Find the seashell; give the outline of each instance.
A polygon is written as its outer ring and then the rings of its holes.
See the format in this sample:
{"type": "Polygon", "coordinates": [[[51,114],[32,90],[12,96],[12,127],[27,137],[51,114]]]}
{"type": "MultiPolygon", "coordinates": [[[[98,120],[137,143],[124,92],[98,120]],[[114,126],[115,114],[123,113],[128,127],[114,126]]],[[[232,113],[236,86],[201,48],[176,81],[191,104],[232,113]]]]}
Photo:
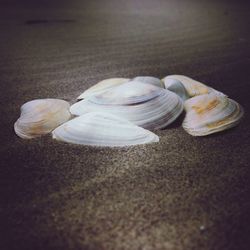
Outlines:
{"type": "Polygon", "coordinates": [[[94,96],[90,97],[90,101],[97,104],[114,105],[126,105],[140,103],[156,97],[160,94],[159,89],[159,88],[154,86],[154,85],[142,83],[140,82],[131,81],[127,83],[115,88],[106,91],[101,94],[94,96]]]}
{"type": "Polygon", "coordinates": [[[138,81],[144,83],[151,84],[161,88],[165,88],[164,83],[159,79],[155,77],[147,76],[140,76],[133,78],[132,81],[138,81]]]}
{"type": "Polygon", "coordinates": [[[54,99],[36,99],[26,103],[21,106],[21,114],[19,118],[14,125],[14,130],[18,136],[24,139],[29,139],[37,137],[46,134],[50,132],[57,127],[70,119],[71,115],[69,111],[70,104],[64,100],[54,99]]]}
{"type": "Polygon", "coordinates": [[[151,132],[135,125],[128,121],[124,119],[109,113],[97,112],[91,112],[78,117],[67,122],[63,124],[52,132],[53,138],[58,140],[63,141],[70,143],[88,145],[117,147],[126,146],[149,143],[154,142],[158,142],[159,140],[158,136],[151,132]]]}
{"type": "Polygon", "coordinates": [[[187,113],[185,118],[183,122],[183,128],[190,134],[194,136],[203,136],[217,132],[236,126],[239,122],[243,115],[243,109],[238,103],[231,99],[225,96],[219,95],[215,93],[206,94],[194,97],[188,100],[184,103],[184,107],[187,113]]]}
{"type": "Polygon", "coordinates": [[[173,92],[152,85],[139,82],[132,81],[114,88],[102,94],[94,96],[76,103],[70,107],[70,112],[73,114],[78,116],[86,113],[95,111],[104,112],[108,112],[122,117],[141,127],[149,129],[157,129],[164,128],[175,120],[183,111],[183,105],[181,99],[173,92]]]}
{"type": "Polygon", "coordinates": [[[108,79],[101,81],[88,89],[84,92],[77,98],[78,100],[88,98],[91,96],[102,93],[103,92],[107,90],[120,85],[124,83],[129,81],[131,79],[125,78],[111,78],[109,79],[108,79]]]}
{"type": "MultiPolygon", "coordinates": [[[[189,97],[193,97],[199,95],[207,94],[213,92],[219,95],[224,95],[223,93],[216,90],[206,85],[191,78],[181,75],[169,75],[163,79],[166,89],[167,88],[173,84],[174,81],[176,85],[178,81],[179,82],[178,85],[180,86],[180,82],[183,85],[186,90],[187,94],[189,97]]],[[[177,89],[178,91],[180,87],[178,87],[177,89]]]]}
{"type": "Polygon", "coordinates": [[[178,80],[171,78],[167,78],[169,79],[165,79],[164,84],[165,84],[165,88],[175,93],[184,101],[190,98],[190,97],[187,92],[183,84],[178,80]]]}

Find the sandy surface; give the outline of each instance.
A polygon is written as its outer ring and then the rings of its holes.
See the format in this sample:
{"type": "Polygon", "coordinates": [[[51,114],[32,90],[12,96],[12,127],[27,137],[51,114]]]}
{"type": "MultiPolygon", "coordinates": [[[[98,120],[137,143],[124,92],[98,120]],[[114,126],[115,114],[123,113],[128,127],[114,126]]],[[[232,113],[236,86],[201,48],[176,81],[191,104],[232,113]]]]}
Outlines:
{"type": "Polygon", "coordinates": [[[246,2],[222,1],[176,1],[172,0],[118,1],[36,1],[0,1],[0,85],[1,119],[0,216],[0,249],[7,250],[87,249],[174,250],[204,249],[208,250],[250,250],[250,196],[249,187],[250,123],[249,110],[250,74],[249,23],[250,9],[246,2]],[[194,138],[183,131],[180,120],[166,130],[156,131],[161,143],[116,149],[72,145],[53,141],[49,135],[41,138],[28,141],[20,139],[14,134],[13,125],[19,114],[19,108],[24,102],[38,98],[61,98],[73,103],[80,93],[100,80],[111,77],[131,77],[139,75],[152,75],[160,78],[170,74],[182,74],[190,76],[228,94],[245,108],[245,118],[239,126],[229,131],[201,138],[194,138]]]}

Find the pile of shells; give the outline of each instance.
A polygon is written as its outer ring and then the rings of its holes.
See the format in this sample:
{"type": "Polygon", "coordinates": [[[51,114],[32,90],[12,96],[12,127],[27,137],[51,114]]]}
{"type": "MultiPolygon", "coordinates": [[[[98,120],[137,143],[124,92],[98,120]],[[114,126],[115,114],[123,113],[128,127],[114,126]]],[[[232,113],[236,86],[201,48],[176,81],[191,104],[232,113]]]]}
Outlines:
{"type": "Polygon", "coordinates": [[[21,108],[21,114],[14,126],[14,130],[19,137],[26,139],[34,138],[51,132],[54,139],[70,143],[86,145],[118,147],[149,143],[159,141],[158,136],[149,130],[163,129],[176,120],[185,109],[186,114],[182,125],[185,131],[191,135],[196,136],[203,136],[217,132],[236,126],[243,116],[243,108],[235,101],[229,98],[223,93],[216,90],[204,84],[185,76],[179,75],[170,75],[161,80],[157,78],[149,76],[141,77],[136,77],[132,79],[124,78],[113,78],[104,80],[100,82],[88,89],[79,96],[77,102],[71,106],[68,102],[56,99],[39,99],[27,102],[21,108]]]}

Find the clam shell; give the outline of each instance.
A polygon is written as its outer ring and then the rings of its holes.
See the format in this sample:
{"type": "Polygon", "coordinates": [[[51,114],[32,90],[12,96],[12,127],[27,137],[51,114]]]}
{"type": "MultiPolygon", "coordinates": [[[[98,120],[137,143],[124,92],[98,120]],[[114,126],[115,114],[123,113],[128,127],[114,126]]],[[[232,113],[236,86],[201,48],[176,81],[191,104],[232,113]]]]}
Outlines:
{"type": "Polygon", "coordinates": [[[78,116],[86,113],[95,111],[104,112],[108,112],[122,117],[141,127],[149,129],[160,129],[165,127],[174,121],[183,111],[183,105],[181,99],[173,92],[151,85],[138,82],[130,82],[112,89],[107,93],[84,100],[76,103],[70,107],[70,112],[73,114],[78,116]]]}
{"type": "Polygon", "coordinates": [[[156,97],[160,94],[159,88],[154,86],[154,85],[142,83],[140,82],[130,81],[119,86],[106,91],[101,94],[94,96],[93,96],[88,99],[92,102],[96,104],[113,105],[126,105],[139,103],[147,101],[156,97]]]}
{"type": "Polygon", "coordinates": [[[77,98],[78,100],[88,98],[94,95],[99,94],[107,90],[120,85],[124,83],[129,81],[131,79],[125,78],[109,78],[111,79],[106,79],[101,81],[88,89],[84,92],[77,98]]]}
{"type": "Polygon", "coordinates": [[[171,78],[167,78],[169,79],[164,80],[165,88],[175,93],[184,101],[190,98],[190,97],[187,92],[183,84],[178,80],[171,78]]]}
{"type": "Polygon", "coordinates": [[[180,87],[180,83],[183,85],[186,91],[187,95],[187,97],[192,97],[205,94],[211,93],[213,92],[217,94],[218,95],[225,95],[225,94],[214,89],[204,84],[186,76],[182,75],[169,75],[163,79],[166,89],[167,89],[175,82],[176,85],[178,81],[179,82],[178,84],[180,87]]]}
{"type": "Polygon", "coordinates": [[[149,76],[139,76],[134,78],[133,77],[132,81],[138,81],[140,82],[154,85],[158,87],[165,88],[164,85],[164,83],[159,79],[155,77],[149,76]]]}
{"type": "Polygon", "coordinates": [[[183,128],[190,134],[194,136],[203,136],[217,132],[236,126],[239,122],[243,116],[243,109],[238,103],[231,99],[225,96],[219,95],[215,93],[208,94],[197,96],[190,99],[185,102],[184,107],[187,113],[185,118],[183,122],[183,128]]]}
{"type": "Polygon", "coordinates": [[[36,99],[26,103],[21,106],[21,114],[19,118],[14,125],[14,129],[16,134],[20,137],[24,139],[29,139],[37,137],[46,134],[50,132],[57,127],[70,119],[71,115],[69,111],[70,104],[64,100],[52,99],[36,99]]]}
{"type": "Polygon", "coordinates": [[[69,121],[63,124],[52,132],[53,138],[58,140],[63,141],[70,143],[88,145],[117,147],[126,146],[149,143],[154,142],[158,142],[159,140],[158,136],[151,132],[135,125],[128,121],[124,119],[109,113],[93,112],[91,113],[85,114],[69,121]]]}

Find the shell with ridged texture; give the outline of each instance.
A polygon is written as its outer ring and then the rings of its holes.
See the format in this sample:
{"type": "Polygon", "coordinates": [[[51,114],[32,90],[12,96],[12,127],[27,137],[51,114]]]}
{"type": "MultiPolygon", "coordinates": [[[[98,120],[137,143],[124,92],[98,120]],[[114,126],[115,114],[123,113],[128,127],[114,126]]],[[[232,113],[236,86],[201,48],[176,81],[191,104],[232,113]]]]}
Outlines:
{"type": "Polygon", "coordinates": [[[24,139],[29,139],[41,136],[50,132],[57,127],[71,118],[71,115],[69,111],[70,104],[64,100],[54,99],[36,99],[26,103],[21,106],[21,114],[19,118],[14,125],[14,130],[18,136],[24,139]]]}
{"type": "Polygon", "coordinates": [[[53,138],[62,141],[75,144],[98,146],[120,147],[125,146],[129,146],[133,145],[150,143],[159,141],[158,136],[151,132],[147,130],[135,125],[128,121],[118,116],[109,113],[99,112],[92,112],[80,116],[69,121],[63,124],[52,132],[53,138]]]}
{"type": "Polygon", "coordinates": [[[102,94],[94,96],[76,103],[70,107],[70,112],[73,114],[78,116],[86,113],[95,111],[104,112],[108,112],[122,117],[141,127],[149,129],[157,129],[164,128],[175,120],[183,111],[183,105],[181,99],[173,92],[152,85],[139,82],[132,81],[107,91],[102,94]]]}
{"type": "Polygon", "coordinates": [[[207,135],[228,129],[237,125],[243,116],[243,108],[235,101],[225,96],[219,95],[215,93],[206,94],[194,97],[188,100],[184,103],[184,107],[187,113],[185,118],[183,122],[183,128],[190,134],[194,136],[203,136],[207,135]]]}

